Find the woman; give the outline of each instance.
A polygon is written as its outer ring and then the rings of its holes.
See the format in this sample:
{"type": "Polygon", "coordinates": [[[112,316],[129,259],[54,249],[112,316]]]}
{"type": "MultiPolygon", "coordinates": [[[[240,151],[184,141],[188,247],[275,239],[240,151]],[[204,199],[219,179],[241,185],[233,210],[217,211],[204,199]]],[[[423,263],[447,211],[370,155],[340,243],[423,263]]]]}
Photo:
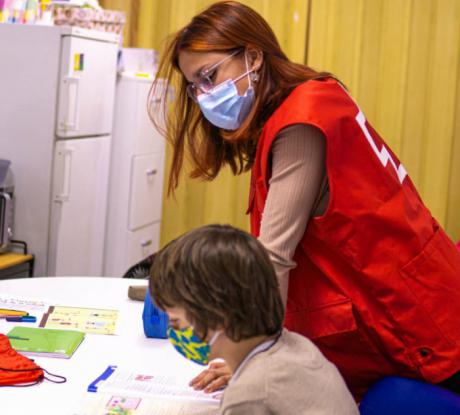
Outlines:
{"type": "MultiPolygon", "coordinates": [[[[235,174],[252,170],[248,212],[251,219],[251,231],[267,249],[275,268],[286,310],[285,327],[311,339],[330,360],[336,364],[357,399],[378,379],[391,375],[423,379],[460,391],[460,325],[455,321],[460,312],[460,254],[422,202],[403,166],[371,126],[344,87],[332,76],[289,61],[281,49],[271,28],[255,11],[237,2],[219,2],[194,17],[190,23],[175,35],[160,65],[158,77],[178,82],[176,107],[167,121],[167,133],[174,150],[169,179],[169,193],[177,187],[185,151],[189,152],[194,168],[190,176],[213,180],[226,163],[235,174]]],[[[222,384],[224,366],[206,371],[191,383],[196,387],[212,390],[222,384]]]]}

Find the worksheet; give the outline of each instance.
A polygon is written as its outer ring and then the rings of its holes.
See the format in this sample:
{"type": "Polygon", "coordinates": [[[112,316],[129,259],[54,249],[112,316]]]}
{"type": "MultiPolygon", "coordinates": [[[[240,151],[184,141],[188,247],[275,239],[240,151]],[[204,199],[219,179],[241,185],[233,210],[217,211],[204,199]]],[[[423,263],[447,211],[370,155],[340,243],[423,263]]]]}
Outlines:
{"type": "Polygon", "coordinates": [[[155,373],[144,373],[140,371],[133,371],[127,368],[119,368],[115,366],[110,366],[104,373],[90,385],[90,390],[99,393],[128,394],[136,396],[143,396],[149,398],[153,397],[161,399],[164,398],[182,401],[206,403],[215,405],[219,404],[222,392],[207,394],[201,391],[197,391],[188,385],[189,380],[181,376],[167,375],[155,373]]]}
{"type": "Polygon", "coordinates": [[[81,331],[87,333],[100,334],[104,334],[108,335],[115,334],[119,311],[114,310],[57,306],[50,306],[47,312],[44,314],[39,326],[51,329],[68,329],[81,331]]]}

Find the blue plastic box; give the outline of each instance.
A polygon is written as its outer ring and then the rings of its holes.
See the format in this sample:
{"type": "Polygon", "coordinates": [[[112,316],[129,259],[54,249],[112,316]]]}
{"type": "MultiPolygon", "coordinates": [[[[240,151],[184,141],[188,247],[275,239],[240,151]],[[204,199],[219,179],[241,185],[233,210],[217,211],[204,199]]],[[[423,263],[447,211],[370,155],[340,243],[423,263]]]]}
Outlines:
{"type": "Polygon", "coordinates": [[[166,334],[168,326],[168,317],[166,313],[154,305],[152,302],[149,292],[148,290],[144,302],[143,316],[142,314],[144,331],[146,337],[153,338],[166,338],[168,334],[166,334]]]}

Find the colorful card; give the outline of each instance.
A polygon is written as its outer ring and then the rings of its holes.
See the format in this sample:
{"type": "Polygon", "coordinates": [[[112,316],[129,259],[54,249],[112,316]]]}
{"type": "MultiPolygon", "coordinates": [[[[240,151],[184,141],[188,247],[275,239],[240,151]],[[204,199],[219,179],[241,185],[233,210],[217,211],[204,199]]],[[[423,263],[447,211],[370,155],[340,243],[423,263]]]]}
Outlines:
{"type": "Polygon", "coordinates": [[[78,330],[87,333],[100,334],[104,334],[108,335],[115,334],[119,311],[117,310],[83,308],[60,306],[50,306],[47,313],[44,314],[39,326],[48,328],[71,329],[78,330]]]}
{"type": "Polygon", "coordinates": [[[130,415],[135,414],[135,412],[141,402],[141,398],[128,397],[122,396],[112,396],[107,404],[105,409],[107,410],[107,415],[130,415]]]}

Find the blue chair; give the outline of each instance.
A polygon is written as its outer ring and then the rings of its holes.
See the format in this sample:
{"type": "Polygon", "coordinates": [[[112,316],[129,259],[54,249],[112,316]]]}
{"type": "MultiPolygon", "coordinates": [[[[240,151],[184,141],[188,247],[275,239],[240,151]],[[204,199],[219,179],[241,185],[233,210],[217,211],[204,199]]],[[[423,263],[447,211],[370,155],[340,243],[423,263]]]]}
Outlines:
{"type": "Polygon", "coordinates": [[[360,411],[361,415],[460,415],[460,395],[435,385],[430,384],[417,380],[398,377],[387,377],[373,385],[366,393],[360,405],[360,411]]]}

